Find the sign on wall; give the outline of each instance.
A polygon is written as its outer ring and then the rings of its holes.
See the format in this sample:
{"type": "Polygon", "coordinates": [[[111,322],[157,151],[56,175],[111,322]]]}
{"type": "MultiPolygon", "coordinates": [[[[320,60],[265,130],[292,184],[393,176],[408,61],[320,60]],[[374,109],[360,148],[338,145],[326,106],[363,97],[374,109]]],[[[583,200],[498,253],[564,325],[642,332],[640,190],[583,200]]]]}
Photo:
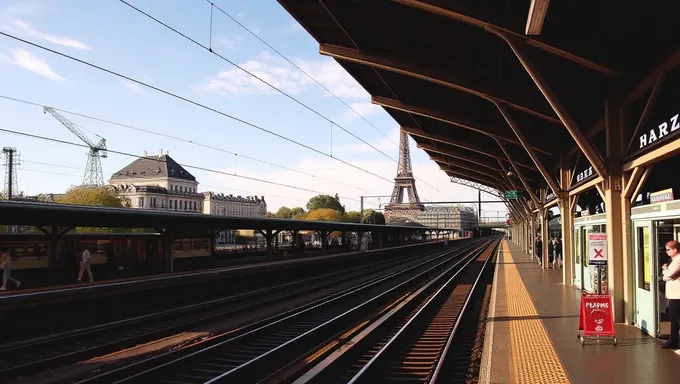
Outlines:
{"type": "Polygon", "coordinates": [[[589,265],[607,265],[607,261],[608,257],[607,252],[607,233],[589,233],[588,235],[589,265]]]}
{"type": "Polygon", "coordinates": [[[673,188],[671,188],[663,190],[650,193],[650,202],[651,204],[663,202],[670,201],[674,200],[673,188]]]}
{"type": "Polygon", "coordinates": [[[680,132],[680,114],[674,114],[661,123],[656,127],[642,133],[638,137],[638,145],[637,150],[640,151],[644,150],[648,147],[652,146],[654,143],[666,141],[680,132]]]}
{"type": "Polygon", "coordinates": [[[588,166],[588,167],[576,174],[575,181],[576,184],[587,180],[594,176],[595,174],[594,170],[592,166],[588,166]]]}

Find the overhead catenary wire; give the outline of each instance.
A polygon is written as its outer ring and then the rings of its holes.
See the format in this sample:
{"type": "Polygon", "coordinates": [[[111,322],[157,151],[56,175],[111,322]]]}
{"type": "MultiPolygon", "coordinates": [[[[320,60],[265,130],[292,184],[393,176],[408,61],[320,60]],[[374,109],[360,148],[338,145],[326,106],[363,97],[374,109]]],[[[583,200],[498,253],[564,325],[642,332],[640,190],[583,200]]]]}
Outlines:
{"type": "MultiPolygon", "coordinates": [[[[178,163],[181,167],[188,168],[242,179],[298,190],[318,194],[326,194],[330,195],[332,193],[319,191],[313,189],[300,187],[263,179],[230,173],[195,165],[178,163]]],[[[23,132],[0,128],[0,132],[26,137],[34,139],[57,143],[85,148],[90,148],[85,144],[77,143],[65,140],[23,132]]],[[[134,158],[139,158],[139,156],[128,152],[114,150],[107,147],[107,151],[111,154],[111,153],[134,158]]],[[[340,198],[353,201],[360,201],[360,199],[353,198],[345,196],[337,196],[340,198]]],[[[158,159],[159,163],[165,160],[158,159]]]]}
{"type": "MultiPolygon", "coordinates": [[[[52,167],[71,169],[83,171],[85,170],[81,167],[71,166],[59,164],[54,164],[36,161],[22,159],[22,163],[27,163],[52,167]]],[[[48,174],[53,175],[64,176],[78,178],[82,178],[82,175],[68,174],[51,171],[36,169],[29,169],[22,167],[18,169],[23,172],[24,171],[48,174]]],[[[200,184],[205,188],[222,191],[239,192],[251,194],[255,196],[259,194],[257,192],[216,186],[204,184],[200,184]]],[[[265,196],[283,199],[297,200],[300,198],[273,194],[268,194],[265,196]]]]}
{"type": "Polygon", "coordinates": [[[187,40],[220,58],[224,61],[235,67],[286,97],[313,113],[336,126],[356,139],[367,145],[389,159],[396,161],[396,160],[360,137],[348,130],[321,113],[284,91],[244,68],[233,61],[218,53],[213,49],[181,32],[177,29],[124,0],[118,0],[122,3],[141,14],[156,22],[187,40]]]}
{"type": "Polygon", "coordinates": [[[213,23],[212,18],[212,9],[215,8],[221,13],[226,16],[239,26],[274,52],[298,70],[344,105],[356,115],[368,124],[392,143],[398,147],[398,144],[361,114],[354,109],[341,98],[334,93],[295,63],[259,36],[248,28],[227,12],[210,0],[206,0],[211,6],[211,15],[210,34],[212,37],[212,27],[213,23]]]}
{"type": "Polygon", "coordinates": [[[330,158],[389,183],[394,182],[379,175],[349,162],[328,154],[315,148],[272,131],[258,125],[193,100],[128,76],[123,74],[61,52],[13,35],[0,30],[0,35],[23,43],[45,51],[82,64],[101,71],[126,80],[169,96],[215,113],[274,136],[321,155],[330,158]]]}
{"type": "MultiPolygon", "coordinates": [[[[278,164],[268,161],[259,159],[202,143],[192,140],[159,132],[114,121],[59,108],[51,107],[55,110],[76,116],[120,127],[134,130],[175,140],[232,155],[271,166],[287,170],[318,179],[349,187],[363,191],[367,191],[366,189],[349,184],[330,179],[325,177],[278,164]]],[[[28,105],[37,106],[42,108],[45,104],[38,103],[21,99],[11,97],[4,95],[0,95],[0,99],[3,99],[28,105]]]]}

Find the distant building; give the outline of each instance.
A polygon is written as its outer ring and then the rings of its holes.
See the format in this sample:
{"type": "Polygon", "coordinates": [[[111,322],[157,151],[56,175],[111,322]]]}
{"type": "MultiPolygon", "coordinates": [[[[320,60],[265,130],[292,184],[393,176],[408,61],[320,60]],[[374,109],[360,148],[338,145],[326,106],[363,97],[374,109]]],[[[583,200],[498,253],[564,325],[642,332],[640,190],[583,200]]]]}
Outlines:
{"type": "Polygon", "coordinates": [[[264,217],[267,211],[267,205],[263,196],[258,198],[257,196],[248,196],[246,197],[220,194],[212,192],[204,192],[204,206],[203,213],[224,216],[253,217],[264,217]]]}
{"type": "Polygon", "coordinates": [[[155,156],[142,156],[114,174],[109,181],[110,186],[122,197],[128,200],[132,208],[182,211],[200,213],[204,211],[203,203],[204,195],[197,192],[198,183],[195,177],[180,165],[166,153],[155,156]]]}
{"type": "Polygon", "coordinates": [[[478,225],[478,218],[476,213],[473,208],[461,206],[428,206],[425,210],[418,213],[416,221],[426,227],[437,228],[455,229],[462,232],[470,230],[478,225]]]}
{"type": "MultiPolygon", "coordinates": [[[[267,205],[264,197],[250,196],[245,197],[229,195],[219,194],[212,192],[203,192],[204,200],[203,213],[222,216],[251,217],[264,217],[267,211],[267,205]]],[[[230,244],[235,242],[236,230],[222,231],[217,237],[217,243],[221,245],[224,244],[230,244]]]]}

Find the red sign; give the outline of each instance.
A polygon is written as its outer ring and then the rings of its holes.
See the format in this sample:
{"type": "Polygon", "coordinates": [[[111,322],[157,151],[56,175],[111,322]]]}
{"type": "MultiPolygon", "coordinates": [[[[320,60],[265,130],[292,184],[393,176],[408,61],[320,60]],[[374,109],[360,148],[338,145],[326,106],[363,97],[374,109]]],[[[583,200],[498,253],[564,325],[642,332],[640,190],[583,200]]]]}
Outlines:
{"type": "Polygon", "coordinates": [[[615,330],[613,316],[613,307],[612,300],[610,295],[597,295],[583,294],[581,298],[579,326],[579,331],[583,331],[583,337],[597,336],[615,337],[615,330]]]}
{"type": "Polygon", "coordinates": [[[509,219],[505,221],[507,222],[506,223],[509,225],[511,225],[511,220],[509,219]]]}

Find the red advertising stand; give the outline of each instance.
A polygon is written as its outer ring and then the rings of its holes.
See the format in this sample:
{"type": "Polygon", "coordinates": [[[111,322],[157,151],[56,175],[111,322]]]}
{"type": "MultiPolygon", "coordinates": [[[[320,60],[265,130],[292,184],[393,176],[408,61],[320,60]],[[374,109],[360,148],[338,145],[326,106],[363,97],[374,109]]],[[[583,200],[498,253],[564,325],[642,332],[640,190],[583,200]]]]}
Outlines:
{"type": "Polygon", "coordinates": [[[584,293],[581,298],[579,325],[577,336],[582,346],[587,338],[611,338],[615,347],[617,342],[613,317],[613,303],[610,295],[594,294],[590,294],[584,293]]]}

